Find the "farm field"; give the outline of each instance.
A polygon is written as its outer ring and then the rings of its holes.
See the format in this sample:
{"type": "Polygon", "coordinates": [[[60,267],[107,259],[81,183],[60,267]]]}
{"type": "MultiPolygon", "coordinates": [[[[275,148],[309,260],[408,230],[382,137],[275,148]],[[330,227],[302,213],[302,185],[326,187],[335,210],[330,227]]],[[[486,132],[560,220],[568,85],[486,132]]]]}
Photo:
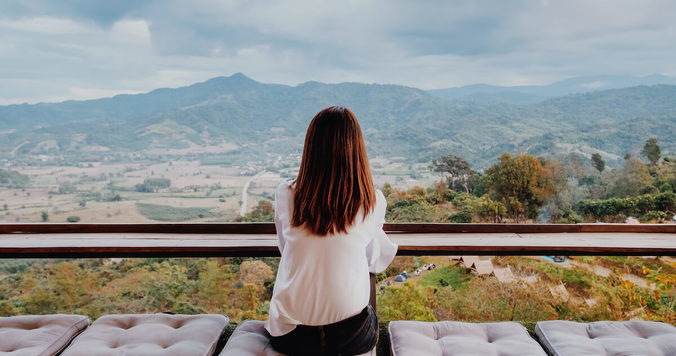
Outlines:
{"type": "MultiPolygon", "coordinates": [[[[112,223],[121,223],[175,221],[209,222],[220,221],[234,221],[243,213],[249,212],[261,200],[273,201],[275,188],[282,180],[295,175],[298,168],[280,169],[275,172],[261,169],[254,173],[250,168],[232,167],[208,164],[203,165],[198,161],[175,160],[166,162],[102,163],[80,164],[76,166],[40,166],[12,167],[11,170],[29,177],[29,183],[21,187],[4,187],[0,191],[0,222],[64,222],[69,221],[112,223]],[[148,189],[144,186],[144,182],[166,179],[166,184],[148,189]]],[[[431,184],[435,178],[423,164],[405,165],[403,159],[373,159],[375,185],[381,187],[385,182],[402,189],[414,186],[431,184]]]]}

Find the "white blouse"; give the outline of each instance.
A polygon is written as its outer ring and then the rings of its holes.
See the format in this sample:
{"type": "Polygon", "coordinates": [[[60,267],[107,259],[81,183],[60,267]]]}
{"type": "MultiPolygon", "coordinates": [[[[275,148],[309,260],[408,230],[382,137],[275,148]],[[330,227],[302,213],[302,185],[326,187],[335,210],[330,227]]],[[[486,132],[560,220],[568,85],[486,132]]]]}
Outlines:
{"type": "Polygon", "coordinates": [[[363,220],[361,211],[357,216],[353,225],[347,228],[347,233],[331,234],[320,238],[303,228],[291,226],[291,214],[293,210],[293,200],[292,183],[288,181],[280,184],[277,188],[275,202],[275,221],[281,258],[269,310],[269,319],[264,326],[272,336],[281,336],[293,330],[299,324],[313,326],[326,325],[346,319],[359,313],[367,306],[370,296],[369,272],[380,273],[392,262],[398,246],[389,240],[382,227],[385,220],[386,200],[381,191],[376,191],[376,203],[373,211],[363,220]]]}

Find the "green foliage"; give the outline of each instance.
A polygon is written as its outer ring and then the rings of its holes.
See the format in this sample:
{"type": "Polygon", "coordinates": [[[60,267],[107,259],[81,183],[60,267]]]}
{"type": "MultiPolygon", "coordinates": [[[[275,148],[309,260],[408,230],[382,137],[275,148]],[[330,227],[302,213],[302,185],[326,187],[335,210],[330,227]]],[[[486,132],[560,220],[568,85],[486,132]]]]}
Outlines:
{"type": "Polygon", "coordinates": [[[602,157],[599,153],[595,153],[591,155],[592,165],[600,174],[604,171],[605,167],[605,162],[602,157]]]}
{"type": "Polygon", "coordinates": [[[652,210],[650,211],[649,211],[640,218],[641,222],[653,222],[655,221],[660,222],[667,218],[667,214],[663,211],[656,211],[652,210]]]}
{"type": "Polygon", "coordinates": [[[272,202],[268,200],[261,199],[255,207],[251,211],[241,218],[241,221],[254,222],[272,222],[274,219],[274,207],[272,202]]]}
{"type": "Polygon", "coordinates": [[[443,175],[446,174],[449,176],[449,187],[455,191],[456,187],[456,180],[460,180],[465,188],[465,192],[469,193],[468,180],[469,176],[472,171],[467,161],[461,157],[454,155],[446,155],[437,160],[433,160],[428,169],[443,175]]]}
{"type": "Polygon", "coordinates": [[[27,186],[30,182],[30,178],[28,176],[15,171],[10,170],[0,169],[0,185],[3,185],[11,187],[15,187],[19,188],[27,186]]]}
{"type": "Polygon", "coordinates": [[[661,150],[657,142],[657,138],[649,138],[646,142],[641,151],[641,154],[647,158],[652,166],[656,165],[659,159],[661,154],[661,150]]]}
{"type": "Polygon", "coordinates": [[[502,202],[507,208],[508,213],[514,216],[517,223],[520,215],[524,215],[528,218],[533,218],[537,217],[539,207],[545,202],[544,189],[545,184],[543,176],[544,171],[540,161],[529,155],[523,154],[512,158],[511,154],[505,153],[500,157],[500,161],[489,168],[486,172],[490,185],[489,193],[492,199],[502,202]]]}
{"type": "Polygon", "coordinates": [[[525,259],[521,259],[520,262],[524,265],[529,266],[545,274],[550,279],[554,281],[561,281],[567,286],[574,286],[574,285],[585,288],[590,288],[598,278],[591,272],[580,269],[571,269],[562,267],[546,262],[525,259]]]}
{"type": "Polygon", "coordinates": [[[424,273],[419,282],[420,284],[439,288],[449,286],[455,290],[462,288],[470,279],[466,269],[453,266],[445,266],[428,272],[424,273]]]}
{"type": "Polygon", "coordinates": [[[433,311],[434,306],[433,297],[433,290],[428,287],[422,287],[407,281],[400,287],[394,287],[386,288],[384,293],[378,295],[377,302],[378,306],[378,315],[381,322],[387,322],[397,320],[436,321],[433,311]]]}
{"type": "Polygon", "coordinates": [[[472,208],[475,214],[482,219],[487,219],[495,223],[499,223],[506,212],[506,207],[501,203],[492,200],[486,195],[474,201],[472,208]]]}
{"type": "Polygon", "coordinates": [[[638,159],[634,158],[628,158],[625,162],[624,168],[622,170],[615,172],[615,175],[610,183],[609,192],[610,196],[615,197],[626,197],[640,194],[641,191],[653,183],[653,179],[646,165],[638,159]]]}
{"type": "MultiPolygon", "coordinates": [[[[109,260],[98,260],[92,259],[72,261],[42,260],[31,260],[26,263],[0,265],[0,269],[11,274],[0,280],[0,315],[45,314],[56,313],[83,314],[95,318],[104,314],[173,312],[191,314],[209,313],[226,314],[235,322],[246,318],[266,319],[268,305],[265,301],[270,298],[268,287],[261,285],[237,285],[238,276],[230,271],[234,259],[201,259],[127,259],[114,263],[109,260]],[[251,297],[255,308],[251,314],[251,297]]],[[[263,268],[267,277],[272,275],[267,261],[250,259],[258,269],[263,268]]],[[[278,258],[271,262],[277,264],[278,258]]]]}
{"type": "Polygon", "coordinates": [[[42,211],[41,214],[41,218],[43,222],[47,222],[49,218],[49,216],[48,212],[44,211],[42,211]]]}
{"type": "Polygon", "coordinates": [[[160,189],[165,188],[169,188],[171,185],[171,180],[167,178],[146,178],[143,183],[136,184],[135,189],[136,191],[149,193],[156,192],[160,189]]]}
{"type": "Polygon", "coordinates": [[[413,196],[411,197],[403,198],[396,201],[387,207],[387,211],[386,215],[388,221],[397,222],[408,222],[413,221],[426,222],[430,222],[435,214],[435,207],[425,199],[413,196]]]}
{"type": "Polygon", "coordinates": [[[72,223],[76,223],[80,221],[80,217],[78,216],[68,216],[66,219],[67,222],[72,223]]]}
{"type": "Polygon", "coordinates": [[[77,190],[72,182],[64,182],[60,184],[58,188],[58,194],[71,194],[75,192],[77,190]]]}
{"type": "Polygon", "coordinates": [[[36,259],[2,259],[0,262],[0,273],[7,274],[12,274],[22,272],[26,269],[30,267],[34,264],[43,264],[47,263],[52,262],[52,260],[36,259]]]}
{"type": "Polygon", "coordinates": [[[676,194],[671,192],[656,194],[648,194],[639,196],[623,198],[614,198],[603,200],[584,200],[575,204],[575,211],[586,218],[594,221],[599,220],[605,220],[608,218],[618,217],[623,218],[629,216],[638,216],[647,214],[651,211],[657,211],[662,212],[673,211],[676,206],[676,194]]]}
{"type": "Polygon", "coordinates": [[[391,187],[390,183],[387,182],[385,183],[384,184],[382,190],[383,195],[387,198],[389,197],[389,196],[392,192],[392,185],[391,187]]]}
{"type": "Polygon", "coordinates": [[[164,205],[141,203],[136,203],[137,208],[141,214],[149,219],[159,221],[185,221],[206,218],[219,217],[218,213],[212,212],[213,208],[189,207],[176,207],[164,205]]]}
{"type": "Polygon", "coordinates": [[[455,213],[448,216],[448,221],[454,223],[471,223],[472,219],[473,213],[470,207],[466,206],[464,206],[460,212],[455,213]]]}

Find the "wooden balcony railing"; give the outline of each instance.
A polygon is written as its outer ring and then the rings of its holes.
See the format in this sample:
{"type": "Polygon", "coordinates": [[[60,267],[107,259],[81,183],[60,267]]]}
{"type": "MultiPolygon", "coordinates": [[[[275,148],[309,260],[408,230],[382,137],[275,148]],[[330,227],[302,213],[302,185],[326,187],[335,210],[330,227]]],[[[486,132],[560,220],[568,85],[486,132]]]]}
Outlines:
{"type": "MultiPolygon", "coordinates": [[[[178,257],[279,256],[274,224],[270,223],[161,223],[157,224],[8,224],[0,225],[0,258],[57,257],[79,258],[94,257],[178,257]]],[[[453,224],[397,223],[383,226],[392,240],[399,245],[398,255],[626,255],[653,255],[676,256],[676,224],[641,224],[637,225],[619,224],[453,224]]]]}

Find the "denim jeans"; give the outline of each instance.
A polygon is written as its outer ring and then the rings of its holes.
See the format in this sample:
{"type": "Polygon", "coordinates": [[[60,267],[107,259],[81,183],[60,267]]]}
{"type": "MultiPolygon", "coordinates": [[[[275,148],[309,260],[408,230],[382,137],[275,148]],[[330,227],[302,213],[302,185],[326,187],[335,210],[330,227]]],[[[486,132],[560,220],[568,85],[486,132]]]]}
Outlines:
{"type": "Polygon", "coordinates": [[[292,331],[284,335],[271,338],[271,345],[277,351],[291,356],[328,355],[342,356],[351,355],[358,355],[368,352],[374,348],[378,340],[379,330],[377,316],[370,304],[359,314],[350,318],[332,324],[321,326],[311,326],[299,325],[292,331]]]}

